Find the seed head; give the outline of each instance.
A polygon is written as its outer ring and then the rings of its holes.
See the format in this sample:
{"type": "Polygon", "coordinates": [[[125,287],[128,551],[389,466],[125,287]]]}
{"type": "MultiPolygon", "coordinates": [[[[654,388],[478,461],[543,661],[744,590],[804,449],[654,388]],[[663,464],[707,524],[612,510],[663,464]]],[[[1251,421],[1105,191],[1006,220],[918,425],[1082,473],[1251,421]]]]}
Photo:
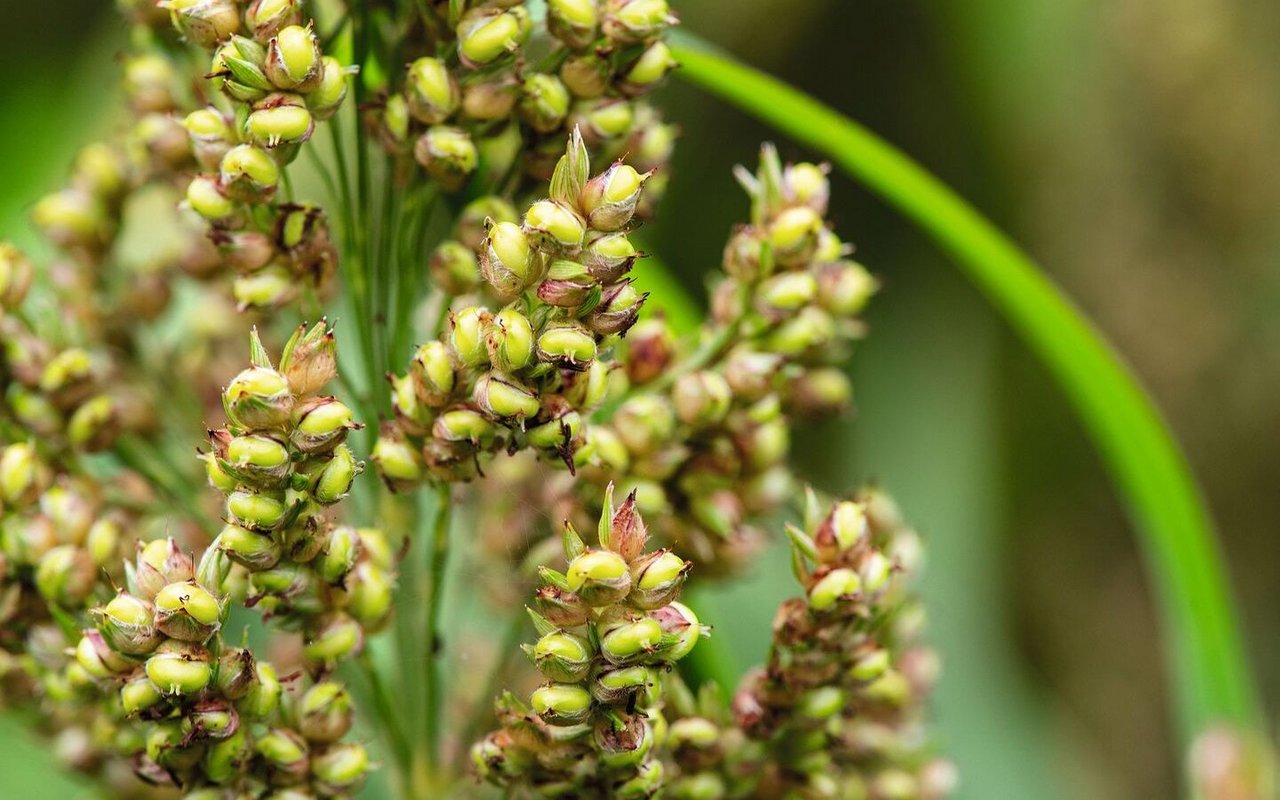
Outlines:
{"type": "Polygon", "coordinates": [[[446,240],[438,246],[429,259],[428,266],[433,284],[452,295],[469,294],[479,286],[481,278],[477,257],[474,250],[461,242],[454,240],[446,240]]]}
{"type": "Polygon", "coordinates": [[[414,144],[414,157],[430,176],[448,190],[453,191],[460,189],[478,166],[479,154],[475,144],[463,129],[441,125],[437,125],[428,129],[414,144]]]}
{"type": "Polygon", "coordinates": [[[528,33],[517,14],[491,9],[475,9],[464,15],[457,28],[457,36],[459,56],[465,65],[473,69],[493,62],[517,51],[527,37],[528,33]]]}
{"type": "Polygon", "coordinates": [[[309,27],[304,27],[295,24],[284,27],[268,42],[263,71],[272,84],[280,89],[305,93],[317,88],[323,73],[322,55],[317,38],[309,27]]]}
{"type": "Polygon", "coordinates": [[[488,233],[481,250],[480,267],[483,277],[501,297],[515,296],[535,281],[536,257],[531,251],[529,238],[520,226],[510,222],[497,222],[488,226],[488,233]]]}
{"type": "Polygon", "coordinates": [[[409,111],[415,119],[427,125],[434,125],[447,121],[458,108],[460,103],[460,91],[457,83],[442,60],[430,57],[422,57],[409,64],[405,88],[409,111]]]}

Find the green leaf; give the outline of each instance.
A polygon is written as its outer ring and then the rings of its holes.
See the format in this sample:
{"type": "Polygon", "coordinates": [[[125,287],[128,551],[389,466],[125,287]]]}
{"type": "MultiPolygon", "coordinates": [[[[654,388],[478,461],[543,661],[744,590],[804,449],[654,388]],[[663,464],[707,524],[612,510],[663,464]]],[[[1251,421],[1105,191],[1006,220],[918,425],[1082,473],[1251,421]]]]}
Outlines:
{"type": "Polygon", "coordinates": [[[1048,277],[1007,237],[962,198],[900,151],[834,110],[778,80],[719,53],[689,35],[680,34],[672,49],[683,68],[675,73],[816,150],[917,223],[984,294],[1050,371],[1070,400],[1086,432],[1099,451],[1138,534],[1156,592],[1184,744],[1213,722],[1225,721],[1256,728],[1262,717],[1255,680],[1245,656],[1241,627],[1207,508],[1184,457],[1143,387],[1097,330],[1048,277]]]}

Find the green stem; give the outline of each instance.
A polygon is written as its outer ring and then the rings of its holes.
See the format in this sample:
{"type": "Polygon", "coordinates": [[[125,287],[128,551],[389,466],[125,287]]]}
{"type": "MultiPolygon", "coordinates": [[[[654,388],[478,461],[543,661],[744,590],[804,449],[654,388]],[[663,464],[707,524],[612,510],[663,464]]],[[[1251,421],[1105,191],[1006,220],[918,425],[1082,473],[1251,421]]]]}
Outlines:
{"type": "Polygon", "coordinates": [[[464,729],[464,742],[474,741],[493,720],[493,701],[503,687],[506,676],[514,659],[526,629],[529,625],[528,617],[522,610],[512,616],[497,647],[491,667],[482,689],[476,696],[476,700],[467,717],[468,721],[464,729]]]}
{"type": "Polygon", "coordinates": [[[430,581],[422,643],[427,667],[426,682],[425,712],[423,716],[423,734],[428,770],[434,782],[439,758],[441,721],[442,673],[440,662],[443,650],[440,637],[443,590],[449,553],[449,536],[451,520],[451,497],[449,483],[440,483],[437,487],[437,506],[431,546],[429,567],[430,581]]]}
{"type": "Polygon", "coordinates": [[[359,655],[358,664],[369,685],[380,730],[386,739],[397,769],[397,773],[402,786],[408,788],[411,784],[411,775],[412,753],[408,740],[399,722],[389,690],[367,647],[359,655]]]}
{"type": "Polygon", "coordinates": [[[1158,599],[1181,732],[1185,743],[1216,721],[1257,728],[1262,716],[1255,680],[1246,657],[1241,628],[1208,511],[1182,452],[1139,382],[1091,323],[1012,241],[957,194],[901,152],[846,117],[780,81],[708,48],[691,37],[682,36],[672,49],[683,67],[677,74],[818,151],[921,226],[981,290],[1045,364],[1069,398],[1085,430],[1101,454],[1139,536],[1158,599]]]}

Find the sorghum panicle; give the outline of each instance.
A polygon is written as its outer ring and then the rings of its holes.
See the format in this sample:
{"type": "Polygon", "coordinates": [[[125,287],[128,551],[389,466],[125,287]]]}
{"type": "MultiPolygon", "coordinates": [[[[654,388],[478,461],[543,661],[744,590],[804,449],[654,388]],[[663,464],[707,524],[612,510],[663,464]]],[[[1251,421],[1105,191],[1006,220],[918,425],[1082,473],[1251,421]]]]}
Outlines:
{"type": "Polygon", "coordinates": [[[501,727],[472,746],[472,757],[480,776],[493,783],[537,796],[636,798],[654,796],[663,784],[663,764],[657,755],[666,725],[663,715],[663,684],[672,665],[689,654],[705,631],[691,609],[676,600],[691,565],[668,550],[645,551],[648,533],[631,495],[615,510],[608,498],[598,528],[599,548],[588,547],[571,525],[564,530],[565,571],[542,567],[542,585],[529,612],[540,639],[523,648],[547,681],[533,692],[526,704],[508,692],[496,702],[501,727]]]}

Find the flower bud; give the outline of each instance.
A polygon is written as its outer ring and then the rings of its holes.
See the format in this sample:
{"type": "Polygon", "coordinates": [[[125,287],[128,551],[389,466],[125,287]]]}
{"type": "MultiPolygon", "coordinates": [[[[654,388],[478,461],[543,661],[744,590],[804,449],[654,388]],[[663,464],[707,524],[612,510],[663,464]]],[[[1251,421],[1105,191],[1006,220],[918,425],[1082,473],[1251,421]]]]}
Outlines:
{"type": "Polygon", "coordinates": [[[530,240],[523,228],[511,222],[498,222],[489,226],[488,233],[480,253],[480,268],[484,278],[501,297],[515,296],[529,286],[535,278],[536,259],[530,248],[530,240]]]}
{"type": "Polygon", "coordinates": [[[294,414],[294,426],[290,436],[291,442],[302,454],[313,455],[326,452],[341,444],[346,438],[349,431],[363,427],[354,421],[351,410],[344,404],[332,397],[313,397],[299,405],[294,414]]]}
{"type": "Polygon", "coordinates": [[[286,784],[298,782],[306,776],[310,765],[309,753],[307,744],[300,734],[289,728],[272,728],[255,740],[254,751],[271,770],[279,773],[278,781],[286,784]]]}
{"type": "Polygon", "coordinates": [[[0,310],[12,310],[21,305],[30,287],[34,273],[31,263],[22,252],[8,242],[0,242],[0,310]]]}
{"type": "Polygon", "coordinates": [[[836,316],[849,317],[861,312],[870,298],[878,290],[878,284],[862,265],[849,261],[838,261],[820,266],[817,275],[819,290],[817,297],[819,304],[836,316]]]}
{"type": "Polygon", "coordinates": [[[656,395],[640,395],[627,400],[614,415],[614,428],[628,449],[635,455],[651,454],[672,439],[675,427],[674,411],[666,400],[656,395]]]}
{"type": "Polygon", "coordinates": [[[434,340],[424,344],[418,349],[410,366],[410,387],[412,391],[412,402],[418,402],[431,407],[439,407],[447,403],[451,396],[456,382],[456,377],[448,346],[441,342],[434,340]]]}
{"type": "Polygon", "coordinates": [[[553,451],[560,454],[573,449],[573,444],[581,432],[582,422],[581,416],[575,411],[565,408],[555,412],[551,419],[538,425],[529,427],[526,432],[526,439],[529,445],[540,450],[553,451]]]}
{"type": "Polygon", "coordinates": [[[676,598],[692,565],[669,550],[659,550],[647,555],[638,563],[632,566],[634,589],[630,599],[633,604],[642,609],[655,609],[666,605],[676,598]]]}
{"type": "Polygon", "coordinates": [[[245,129],[252,141],[265,147],[272,148],[285,144],[294,144],[308,141],[314,130],[314,122],[305,102],[298,94],[274,93],[256,102],[245,123],[245,129]]]}
{"type": "Polygon", "coordinates": [[[610,88],[612,69],[608,60],[593,51],[572,54],[566,59],[559,71],[559,76],[574,97],[582,99],[591,99],[599,97],[610,88]]]}
{"type": "Polygon", "coordinates": [[[778,264],[784,267],[793,267],[803,265],[812,259],[817,248],[819,234],[824,228],[822,217],[809,206],[794,206],[781,211],[768,226],[768,240],[774,257],[778,264]]]}
{"type": "Polygon", "coordinates": [[[660,34],[678,21],[670,10],[666,0],[616,0],[603,22],[605,35],[616,42],[624,44],[647,40],[660,34]]]}
{"type": "Polygon", "coordinates": [[[756,291],[757,303],[763,313],[773,316],[784,316],[789,312],[793,312],[807,305],[813,301],[818,291],[817,280],[809,272],[785,272],[768,278],[762,282],[756,291]]]}
{"type": "Polygon", "coordinates": [[[586,319],[587,326],[598,335],[603,336],[617,335],[624,336],[638,319],[639,313],[648,296],[648,293],[639,293],[632,285],[629,279],[604,289],[600,303],[586,319]]]}
{"type": "Polygon", "coordinates": [[[584,49],[594,42],[598,33],[599,19],[598,0],[549,0],[547,7],[547,25],[551,34],[572,49],[577,50],[584,49]]]}
{"type": "MultiPolygon", "coordinates": [[[[612,769],[624,769],[637,767],[651,751],[655,740],[654,727],[644,713],[629,714],[621,724],[614,720],[607,719],[598,721],[594,727],[592,740],[599,754],[602,765],[612,769]]],[[[628,794],[620,794],[621,797],[633,796],[628,794]]]]}
{"type": "Polygon", "coordinates": [[[186,205],[206,220],[216,222],[228,219],[236,212],[236,206],[233,200],[225,194],[220,183],[215,179],[208,176],[198,175],[188,185],[185,200],[186,205]]]}
{"type": "Polygon", "coordinates": [[[555,586],[546,585],[539,588],[535,595],[535,604],[539,613],[551,623],[561,627],[570,628],[585,624],[589,615],[588,609],[577,595],[563,590],[555,586]]]}
{"type": "Polygon", "coordinates": [[[311,29],[296,25],[290,25],[281,29],[268,43],[263,71],[272,84],[281,89],[302,92],[309,92],[318,86],[323,73],[322,56],[317,38],[311,29]]]}
{"type": "Polygon", "coordinates": [[[162,642],[145,662],[145,671],[148,678],[162,694],[189,696],[199,693],[208,685],[212,677],[209,651],[200,645],[175,639],[162,642]]]}
{"type": "Polygon", "coordinates": [[[155,627],[162,633],[172,638],[187,642],[205,642],[220,626],[222,609],[217,599],[206,589],[194,581],[167,584],[155,597],[155,627]]]}
{"type": "Polygon", "coordinates": [[[786,387],[786,405],[788,412],[803,418],[811,418],[835,415],[847,410],[852,403],[853,391],[852,385],[842,369],[835,367],[809,369],[794,378],[786,387]]]}
{"type": "Polygon", "coordinates": [[[189,738],[195,740],[211,739],[216,740],[225,739],[235,734],[239,727],[239,718],[235,710],[227,701],[220,699],[209,699],[198,703],[182,718],[182,725],[189,738]]]}
{"type": "Polygon", "coordinates": [[[661,653],[664,659],[670,662],[676,662],[687,656],[702,637],[708,635],[709,629],[702,626],[693,611],[687,606],[678,602],[671,603],[650,613],[651,615],[660,624],[664,633],[678,637],[678,642],[661,653]]]}
{"type": "Polygon", "coordinates": [[[644,183],[648,176],[640,173],[630,166],[617,161],[604,172],[588,181],[582,192],[579,202],[592,228],[604,231],[617,231],[626,225],[634,214],[644,183]]]}
{"type": "MultiPolygon", "coordinates": [[[[121,520],[115,516],[109,516],[95,520],[87,532],[83,546],[85,550],[99,569],[105,568],[109,564],[115,565],[120,552],[120,544],[123,538],[121,520]]],[[[0,580],[2,580],[2,570],[0,570],[0,580]]]]}
{"type": "Polygon", "coordinates": [[[519,17],[511,12],[500,12],[493,10],[477,9],[467,13],[458,25],[457,34],[459,57],[466,66],[473,69],[490,63],[517,50],[527,37],[527,32],[522,25],[519,17]]]}
{"type": "Polygon", "coordinates": [[[311,774],[321,792],[328,796],[350,796],[360,787],[370,768],[366,749],[363,745],[355,742],[344,742],[331,745],[313,757],[311,765],[311,774]]]}
{"type": "Polygon", "coordinates": [[[770,352],[778,355],[795,357],[828,344],[835,337],[835,323],[825,311],[813,306],[806,306],[794,317],[785,321],[766,338],[765,345],[770,352]]]}
{"type": "Polygon", "coordinates": [[[254,491],[243,489],[238,489],[227,496],[226,511],[231,521],[241,526],[257,531],[266,532],[276,530],[285,522],[290,510],[283,492],[254,491]]]}
{"type": "Polygon", "coordinates": [[[861,579],[863,590],[867,595],[874,595],[885,589],[893,573],[894,566],[886,556],[878,551],[871,551],[864,556],[858,567],[858,572],[861,579]]]}
{"type": "Polygon", "coordinates": [[[347,609],[366,631],[372,633],[380,631],[390,619],[393,608],[394,579],[384,568],[369,562],[358,564],[347,579],[348,600],[347,609]]]}
{"type": "Polygon", "coordinates": [[[660,645],[663,632],[659,623],[652,618],[643,617],[636,620],[617,625],[608,630],[601,639],[601,653],[611,664],[622,665],[637,663],[648,658],[660,645]]]}
{"type": "Polygon", "coordinates": [[[595,338],[580,324],[569,322],[550,325],[539,335],[537,342],[537,354],[540,362],[553,364],[556,368],[580,372],[585,370],[595,358],[597,353],[595,338]]]}
{"type": "Polygon", "coordinates": [[[75,659],[77,664],[94,679],[105,680],[132,669],[136,664],[113,650],[98,631],[90,629],[85,631],[75,647],[75,659]]]}
{"type": "Polygon", "coordinates": [[[287,26],[297,26],[301,19],[301,9],[299,0],[253,0],[245,12],[244,21],[249,31],[256,40],[265,43],[287,26]]]}
{"type": "Polygon", "coordinates": [[[381,113],[377,118],[379,123],[378,132],[384,146],[394,154],[407,153],[409,139],[411,119],[407,101],[402,94],[393,94],[387,98],[381,113]]]}
{"type": "Polygon", "coordinates": [[[599,673],[591,683],[590,694],[598,701],[607,705],[625,705],[638,695],[648,692],[658,685],[658,675],[652,667],[636,665],[614,669],[599,673]]]}
{"type": "Polygon", "coordinates": [[[489,365],[489,359],[485,336],[491,317],[487,309],[472,306],[450,315],[450,345],[456,359],[466,367],[482,367],[489,365]]]}
{"type": "Polygon", "coordinates": [[[414,118],[427,125],[435,125],[446,121],[458,109],[460,102],[459,86],[450,73],[446,64],[439,59],[424,56],[409,64],[405,88],[409,111],[414,118]]]}
{"type": "Polygon", "coordinates": [[[578,258],[597,282],[604,284],[614,284],[629,272],[640,255],[625,233],[614,232],[590,236],[583,251],[578,258]]]}
{"type": "Polygon", "coordinates": [[[446,190],[452,191],[460,189],[478,165],[479,153],[469,134],[460,128],[437,125],[428,129],[417,141],[414,147],[414,157],[430,176],[441,184],[446,190]]]}
{"type": "Polygon", "coordinates": [[[331,505],[340,501],[348,495],[354,480],[363,470],[364,464],[356,459],[350,448],[340,444],[333,452],[332,457],[324,464],[312,489],[312,498],[322,505],[331,505]]]}
{"type": "Polygon", "coordinates": [[[358,654],[364,645],[364,634],[358,622],[350,616],[341,612],[336,612],[321,621],[319,626],[305,639],[303,653],[308,661],[324,664],[330,664],[358,654]]]}
{"type": "Polygon", "coordinates": [[[514,308],[509,307],[496,314],[486,329],[486,345],[488,350],[490,363],[497,369],[504,372],[513,372],[523,369],[532,362],[534,351],[533,331],[528,317],[514,308]]]}
{"type": "MultiPolygon", "coordinates": [[[[253,681],[244,681],[245,691],[239,702],[238,708],[242,714],[252,719],[263,720],[272,717],[278,707],[282,691],[282,687],[274,669],[270,664],[254,662],[250,656],[245,668],[253,670],[253,681]]],[[[220,687],[225,684],[220,673],[219,679],[220,687]]],[[[244,657],[240,656],[240,662],[244,664],[244,657]]]]}
{"type": "Polygon", "coordinates": [[[620,88],[629,95],[640,95],[654,90],[678,64],[667,44],[660,40],[650,45],[623,73],[620,88]]]}
{"type": "Polygon", "coordinates": [[[599,98],[599,99],[579,101],[572,110],[569,122],[579,128],[588,146],[596,146],[622,138],[632,131],[634,122],[634,110],[631,103],[621,98],[599,98]]]}
{"type": "Polygon", "coordinates": [[[526,212],[523,228],[531,243],[537,249],[555,254],[574,255],[582,246],[586,228],[584,220],[572,209],[567,205],[551,200],[536,201],[526,212]]]}
{"type": "Polygon", "coordinates": [[[685,424],[695,429],[699,429],[718,424],[723,421],[728,413],[733,397],[732,389],[725,378],[716,372],[704,371],[687,374],[678,379],[672,391],[672,396],[677,417],[685,424]]]}
{"type": "Polygon", "coordinates": [[[583,722],[589,718],[592,704],[592,696],[587,690],[576,684],[562,683],[552,683],[536,689],[531,695],[530,704],[534,711],[548,724],[558,726],[568,726],[583,722]]]}
{"type": "Polygon", "coordinates": [[[222,530],[212,546],[221,550],[228,558],[252,571],[258,571],[273,568],[279,561],[283,554],[279,541],[270,534],[260,533],[238,525],[228,524],[222,530]]]}
{"type": "Polygon", "coordinates": [[[513,74],[501,73],[484,80],[471,80],[463,87],[461,108],[463,116],[471,120],[486,122],[502,121],[509,118],[519,98],[519,85],[513,74]]]}
{"type": "Polygon", "coordinates": [[[238,310],[243,311],[250,308],[270,309],[279,308],[293,301],[298,296],[298,283],[296,277],[286,268],[278,264],[273,264],[254,274],[245,276],[238,276],[233,280],[232,291],[238,310]]]}
{"type": "Polygon", "coordinates": [[[256,202],[267,199],[273,194],[280,180],[280,170],[276,162],[265,149],[251,144],[242,144],[230,149],[223,158],[220,166],[222,191],[229,197],[246,202],[256,202]]]}
{"type": "Polygon", "coordinates": [[[332,118],[341,106],[347,94],[348,72],[338,60],[330,56],[323,56],[321,63],[321,76],[315,89],[306,97],[306,101],[315,119],[323,121],[332,118]]]}
{"type": "Polygon", "coordinates": [[[568,588],[580,597],[585,604],[595,607],[606,606],[619,601],[626,597],[632,586],[631,576],[627,563],[619,554],[609,550],[588,550],[570,561],[566,574],[568,588]]]}
{"type": "Polygon", "coordinates": [[[593,655],[590,644],[580,636],[560,631],[554,631],[541,637],[533,647],[531,653],[536,666],[549,680],[564,683],[575,683],[584,679],[590,670],[593,655]]]}
{"type": "Polygon", "coordinates": [[[538,285],[537,295],[543,302],[562,308],[576,308],[584,304],[594,293],[599,294],[597,281],[589,274],[584,266],[575,261],[566,259],[559,259],[551,263],[546,276],[538,285]]]}
{"type": "Polygon", "coordinates": [[[429,259],[428,266],[433,284],[448,294],[455,295],[466,294],[473,291],[479,286],[481,277],[476,252],[457,240],[446,240],[437,247],[429,259]]]}
{"type": "Polygon", "coordinates": [[[262,232],[250,230],[242,231],[231,231],[214,228],[210,233],[210,240],[215,244],[222,263],[241,274],[253,273],[268,265],[277,255],[276,245],[270,236],[262,232]]]}
{"type": "Polygon", "coordinates": [[[64,607],[78,606],[89,597],[96,585],[97,568],[89,554],[81,548],[70,544],[54,547],[41,557],[37,566],[35,581],[38,592],[49,602],[64,607]]]}
{"type": "Polygon", "coordinates": [[[260,434],[251,434],[232,437],[225,431],[210,433],[215,447],[214,456],[220,471],[231,478],[230,490],[234,490],[238,481],[262,488],[269,488],[281,485],[290,474],[291,466],[291,457],[285,445],[273,437],[260,434]]]}
{"type": "Polygon", "coordinates": [[[5,447],[0,455],[0,499],[9,507],[20,507],[35,501],[49,480],[49,469],[40,459],[33,444],[18,442],[5,447]]]}
{"type": "Polygon", "coordinates": [[[477,198],[466,205],[460,213],[457,223],[457,238],[471,251],[480,251],[486,246],[485,241],[489,234],[489,225],[499,223],[519,223],[520,218],[514,207],[507,201],[495,195],[488,195],[477,198]]]}
{"type": "Polygon", "coordinates": [[[786,166],[782,176],[782,191],[783,199],[790,204],[807,206],[819,215],[826,214],[830,189],[827,177],[828,167],[807,163],[799,163],[786,166]]]}
{"type": "Polygon", "coordinates": [[[126,564],[126,573],[131,593],[145,600],[152,600],[160,590],[170,583],[186,581],[193,579],[194,565],[192,557],[183,552],[172,538],[152,540],[141,546],[135,564],[126,564]]]}
{"type": "Polygon", "coordinates": [[[321,681],[313,686],[303,695],[296,708],[299,730],[308,741],[328,743],[342,738],[350,730],[353,719],[353,703],[350,695],[344,686],[332,681],[321,681]]]}
{"type": "Polygon", "coordinates": [[[294,401],[287,378],[281,373],[269,368],[255,366],[243,371],[233,378],[223,392],[223,400],[229,416],[235,423],[251,430],[256,430],[281,427],[289,420],[294,401]]]}
{"type": "Polygon", "coordinates": [[[868,537],[869,533],[866,511],[862,504],[850,501],[841,501],[834,505],[813,536],[819,558],[824,562],[832,562],[849,553],[857,545],[868,537]]]}
{"type": "Polygon", "coordinates": [[[41,198],[32,210],[32,220],[47,238],[56,244],[65,247],[81,247],[96,251],[105,245],[113,227],[100,200],[84,190],[77,188],[69,188],[41,198]]]}
{"type": "Polygon", "coordinates": [[[505,422],[518,421],[534,417],[538,412],[541,404],[536,394],[527,387],[508,375],[497,372],[487,372],[477,381],[474,389],[473,400],[486,414],[498,421],[505,422]]]}
{"type": "Polygon", "coordinates": [[[102,608],[96,612],[98,617],[98,630],[112,649],[127,655],[144,655],[152,651],[159,642],[161,636],[154,626],[154,613],[150,604],[126,592],[120,592],[102,608]]]}
{"type": "Polygon", "coordinates": [[[495,432],[493,424],[477,411],[463,406],[445,411],[436,418],[432,428],[432,435],[438,439],[448,442],[466,442],[481,448],[486,448],[492,443],[495,432]]]}
{"type": "Polygon", "coordinates": [[[841,602],[859,594],[862,588],[862,583],[857,573],[847,568],[837,568],[830,571],[820,577],[808,591],[808,603],[810,608],[817,612],[828,611],[841,602]]]}
{"type": "Polygon", "coordinates": [[[138,114],[169,111],[177,105],[174,94],[174,88],[177,82],[176,70],[172,62],[165,56],[156,52],[145,52],[125,57],[122,77],[123,89],[131,107],[138,114]]]}
{"type": "Polygon", "coordinates": [[[241,21],[240,12],[233,0],[167,0],[165,5],[169,10],[173,23],[188,41],[200,47],[210,49],[239,30],[241,21]]]}
{"type": "MultiPolygon", "coordinates": [[[[211,782],[218,785],[229,783],[238,776],[251,759],[252,755],[249,739],[243,730],[238,729],[233,733],[207,745],[201,766],[205,777],[211,782]]],[[[222,795],[215,794],[210,800],[214,800],[222,795]]],[[[191,800],[189,795],[183,800],[191,800]]]]}
{"type": "Polygon", "coordinates": [[[378,439],[370,455],[371,460],[375,463],[382,477],[394,491],[404,488],[411,488],[419,484],[424,478],[424,465],[421,453],[402,438],[383,433],[378,439]]]}
{"type": "Polygon", "coordinates": [[[665,320],[659,317],[647,319],[639,322],[630,330],[626,339],[626,357],[623,361],[631,385],[639,386],[651,382],[663,374],[675,358],[676,352],[676,338],[665,320]]]}
{"type": "Polygon", "coordinates": [[[130,677],[120,688],[120,701],[123,712],[128,716],[132,716],[158,705],[163,700],[163,695],[145,674],[141,672],[130,677]]]}
{"type": "Polygon", "coordinates": [[[325,551],[320,563],[319,573],[322,579],[329,584],[340,585],[355,566],[361,553],[361,539],[356,530],[348,526],[340,526],[332,531],[328,539],[325,551]]]}
{"type": "Polygon", "coordinates": [[[535,131],[545,134],[555,132],[561,128],[569,112],[571,97],[564,83],[556,76],[543,73],[534,73],[525,78],[520,88],[520,113],[525,122],[535,131]]]}

